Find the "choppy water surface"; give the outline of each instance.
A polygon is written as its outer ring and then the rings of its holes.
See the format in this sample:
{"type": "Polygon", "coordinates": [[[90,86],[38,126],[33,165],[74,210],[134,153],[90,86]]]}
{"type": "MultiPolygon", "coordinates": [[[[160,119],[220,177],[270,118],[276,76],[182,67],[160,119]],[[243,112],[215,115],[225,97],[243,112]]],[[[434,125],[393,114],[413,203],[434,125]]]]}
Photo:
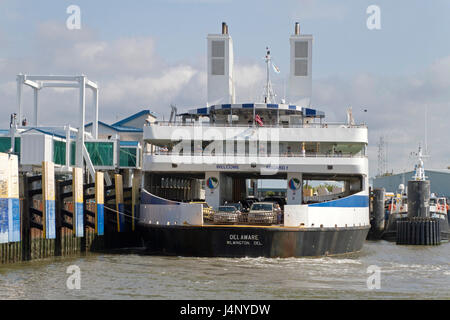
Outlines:
{"type": "Polygon", "coordinates": [[[400,246],[384,241],[379,242],[366,242],[363,251],[357,254],[338,257],[273,259],[263,258],[245,258],[239,259],[167,257],[119,254],[115,255],[90,255],[82,257],[58,259],[26,263],[10,266],[0,266],[0,299],[263,299],[450,299],[450,242],[434,247],[422,247],[400,246]],[[69,275],[66,271],[69,265],[79,265],[81,272],[81,290],[67,290],[66,282],[69,275]],[[381,288],[372,290],[367,289],[367,267],[375,265],[381,269],[381,288]]]}

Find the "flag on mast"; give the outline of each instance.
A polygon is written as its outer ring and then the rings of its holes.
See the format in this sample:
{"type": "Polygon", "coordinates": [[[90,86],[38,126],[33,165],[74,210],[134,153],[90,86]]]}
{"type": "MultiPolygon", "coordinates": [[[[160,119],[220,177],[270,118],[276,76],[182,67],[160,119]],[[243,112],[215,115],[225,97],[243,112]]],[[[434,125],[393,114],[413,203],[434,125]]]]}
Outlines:
{"type": "Polygon", "coordinates": [[[255,121],[261,126],[263,126],[263,122],[259,115],[256,115],[255,117],[255,121]]]}
{"type": "Polygon", "coordinates": [[[274,70],[276,73],[280,73],[280,69],[274,64],[272,62],[272,66],[274,70]]]}

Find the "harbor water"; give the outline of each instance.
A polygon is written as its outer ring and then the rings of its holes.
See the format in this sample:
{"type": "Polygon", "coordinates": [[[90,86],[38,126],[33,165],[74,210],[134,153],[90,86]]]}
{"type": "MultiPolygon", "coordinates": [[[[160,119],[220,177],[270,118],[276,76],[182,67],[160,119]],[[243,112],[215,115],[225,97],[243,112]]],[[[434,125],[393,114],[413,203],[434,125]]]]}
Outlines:
{"type": "Polygon", "coordinates": [[[355,254],[336,257],[273,259],[263,258],[243,258],[239,259],[213,258],[166,257],[135,254],[90,254],[82,257],[62,258],[0,266],[0,299],[193,299],[227,299],[237,300],[246,299],[288,299],[450,299],[450,243],[445,243],[439,246],[398,246],[394,243],[383,241],[373,242],[367,241],[362,251],[355,254]],[[67,281],[71,274],[67,272],[68,267],[73,265],[78,266],[80,271],[80,289],[68,289],[67,281]],[[380,273],[379,288],[368,289],[368,278],[375,274],[369,271],[379,267],[380,273]]]}

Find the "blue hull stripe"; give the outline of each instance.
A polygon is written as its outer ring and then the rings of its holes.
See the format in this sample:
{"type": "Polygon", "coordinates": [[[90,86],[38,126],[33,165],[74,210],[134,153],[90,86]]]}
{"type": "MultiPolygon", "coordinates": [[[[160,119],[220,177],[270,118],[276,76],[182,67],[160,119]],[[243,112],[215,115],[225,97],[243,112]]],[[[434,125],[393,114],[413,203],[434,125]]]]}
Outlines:
{"type": "Polygon", "coordinates": [[[307,205],[310,207],[368,207],[369,205],[369,197],[365,195],[353,195],[348,197],[331,201],[313,204],[307,205]]]}

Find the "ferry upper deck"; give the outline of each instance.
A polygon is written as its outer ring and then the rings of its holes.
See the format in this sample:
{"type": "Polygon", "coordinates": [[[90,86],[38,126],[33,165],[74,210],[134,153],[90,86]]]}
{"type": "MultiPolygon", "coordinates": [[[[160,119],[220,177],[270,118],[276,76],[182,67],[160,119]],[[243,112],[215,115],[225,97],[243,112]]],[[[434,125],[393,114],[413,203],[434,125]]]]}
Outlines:
{"type": "Polygon", "coordinates": [[[207,102],[205,106],[177,113],[177,107],[172,107],[172,113],[169,121],[157,121],[145,125],[143,129],[143,156],[142,167],[144,180],[143,187],[154,195],[177,200],[186,199],[186,190],[199,190],[198,183],[206,185],[203,197],[209,205],[215,208],[227,201],[236,201],[245,197],[248,179],[281,179],[287,182],[287,204],[299,205],[304,202],[302,187],[307,180],[331,180],[341,182],[344,187],[342,192],[329,199],[336,199],[358,193],[368,194],[367,127],[363,124],[359,125],[355,123],[350,109],[347,110],[347,123],[325,123],[325,113],[311,107],[312,55],[312,35],[300,34],[298,23],[290,40],[290,65],[287,98],[278,103],[270,81],[270,71],[273,67],[269,48],[267,48],[265,59],[267,70],[267,78],[263,102],[235,103],[233,44],[227,25],[222,24],[222,34],[208,34],[207,39],[207,102]]]}
{"type": "Polygon", "coordinates": [[[238,169],[245,171],[259,171],[261,167],[274,166],[278,167],[289,166],[293,169],[303,172],[318,173],[322,172],[340,174],[365,173],[367,164],[367,127],[363,124],[357,125],[351,120],[347,123],[324,123],[324,113],[313,109],[284,104],[226,104],[205,108],[194,109],[179,115],[179,119],[166,122],[156,121],[143,127],[143,140],[153,146],[145,151],[143,161],[143,171],[196,171],[238,169]]]}

